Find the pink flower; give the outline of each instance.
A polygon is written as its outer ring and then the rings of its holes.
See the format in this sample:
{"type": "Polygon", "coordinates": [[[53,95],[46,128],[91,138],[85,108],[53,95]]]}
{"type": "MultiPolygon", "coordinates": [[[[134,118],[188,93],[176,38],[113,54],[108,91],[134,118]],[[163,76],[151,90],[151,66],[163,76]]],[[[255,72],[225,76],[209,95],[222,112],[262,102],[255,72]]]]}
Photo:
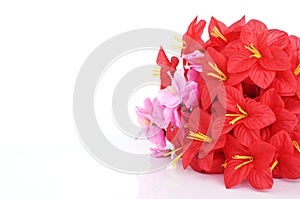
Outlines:
{"type": "Polygon", "coordinates": [[[202,72],[202,69],[201,58],[205,57],[203,56],[205,55],[198,50],[196,50],[192,53],[188,54],[183,54],[183,59],[185,59],[188,63],[188,65],[186,67],[189,69],[196,70],[194,71],[202,72]]]}
{"type": "Polygon", "coordinates": [[[141,130],[138,137],[143,134],[145,134],[148,140],[159,147],[165,147],[166,145],[166,140],[165,140],[163,128],[165,128],[169,125],[165,121],[163,113],[164,109],[160,104],[157,99],[153,99],[153,104],[149,98],[146,98],[144,102],[144,108],[142,108],[136,107],[136,112],[138,117],[138,121],[141,126],[141,130]]]}
{"type": "Polygon", "coordinates": [[[182,102],[187,108],[191,108],[193,107],[197,104],[198,98],[198,86],[196,82],[192,81],[186,82],[184,75],[184,71],[182,69],[178,69],[174,74],[174,76],[172,79],[172,85],[164,89],[159,91],[157,99],[163,105],[169,108],[177,108],[182,102]]]}

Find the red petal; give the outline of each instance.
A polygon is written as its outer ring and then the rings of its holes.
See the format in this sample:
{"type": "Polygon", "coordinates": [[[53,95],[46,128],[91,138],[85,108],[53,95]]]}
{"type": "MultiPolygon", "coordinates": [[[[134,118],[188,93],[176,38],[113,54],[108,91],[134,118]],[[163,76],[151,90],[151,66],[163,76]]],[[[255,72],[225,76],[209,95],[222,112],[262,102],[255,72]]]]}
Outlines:
{"type": "Polygon", "coordinates": [[[217,89],[208,89],[208,87],[206,86],[204,86],[201,93],[201,103],[203,107],[204,110],[207,110],[210,106],[217,95],[217,89]]]}
{"type": "Polygon", "coordinates": [[[250,71],[249,76],[254,83],[258,86],[264,89],[266,89],[272,82],[273,81],[276,74],[276,72],[274,71],[266,70],[263,68],[258,64],[256,64],[256,65],[252,67],[250,71]]]}
{"type": "Polygon", "coordinates": [[[271,127],[272,132],[275,133],[281,130],[285,130],[285,131],[289,132],[293,131],[298,122],[298,117],[297,119],[296,115],[285,109],[281,109],[277,111],[276,112],[276,121],[271,127]]]}
{"type": "Polygon", "coordinates": [[[289,37],[287,33],[283,31],[275,29],[268,31],[268,35],[267,40],[268,46],[277,47],[281,49],[285,49],[289,44],[289,37]]]}
{"type": "Polygon", "coordinates": [[[283,108],[284,106],[284,102],[277,92],[276,91],[275,89],[269,89],[261,96],[260,101],[261,102],[267,105],[272,109],[277,108],[283,108]]]}
{"type": "Polygon", "coordinates": [[[273,182],[272,173],[270,169],[260,170],[258,170],[254,168],[255,169],[252,169],[247,178],[250,184],[256,189],[271,189],[273,185],[273,182]]]}
{"type": "Polygon", "coordinates": [[[285,101],[285,108],[291,112],[295,114],[300,114],[300,99],[297,97],[288,97],[290,98],[286,98],[285,101]]]}
{"type": "Polygon", "coordinates": [[[249,147],[249,151],[254,158],[254,160],[255,168],[260,169],[270,169],[270,167],[273,162],[276,150],[276,148],[270,144],[267,143],[262,141],[258,141],[254,143],[249,147]]]}
{"type": "Polygon", "coordinates": [[[198,107],[194,108],[190,116],[188,126],[190,131],[196,132],[194,133],[200,132],[204,134],[206,134],[210,124],[211,116],[209,113],[203,110],[198,107]]]}
{"type": "Polygon", "coordinates": [[[171,63],[165,53],[162,47],[161,47],[158,54],[156,62],[159,66],[165,67],[166,66],[170,67],[171,65],[171,63]]]}
{"type": "Polygon", "coordinates": [[[232,41],[226,45],[226,46],[223,52],[222,52],[225,56],[229,57],[238,52],[242,50],[245,50],[244,46],[239,39],[238,40],[232,41]]]}
{"type": "Polygon", "coordinates": [[[250,20],[243,28],[240,37],[243,43],[250,45],[251,43],[254,44],[255,47],[257,44],[258,37],[262,36],[260,35],[266,33],[267,29],[266,25],[261,22],[257,20],[250,20]]]}
{"type": "Polygon", "coordinates": [[[188,166],[192,160],[196,155],[199,151],[201,147],[202,143],[203,142],[196,141],[192,141],[192,142],[184,147],[184,152],[182,156],[182,164],[184,169],[188,167],[188,166]]]}
{"type": "Polygon", "coordinates": [[[227,110],[235,112],[238,112],[237,105],[238,104],[241,106],[245,103],[244,100],[242,93],[243,92],[234,87],[230,86],[225,86],[225,91],[227,92],[220,94],[226,94],[226,96],[220,96],[219,100],[224,106],[227,110]],[[225,101],[225,102],[223,101],[224,99],[225,101]]]}
{"type": "Polygon", "coordinates": [[[279,72],[277,72],[275,77],[274,80],[270,86],[271,88],[275,88],[276,91],[282,96],[293,96],[295,93],[297,89],[297,83],[292,71],[288,70],[287,71],[279,72]]]}
{"type": "Polygon", "coordinates": [[[234,134],[236,138],[240,141],[240,143],[247,147],[249,147],[252,143],[256,141],[260,141],[261,139],[260,133],[258,129],[256,130],[250,129],[246,127],[242,124],[238,125],[234,128],[234,134]]]}
{"type": "Polygon", "coordinates": [[[260,129],[265,127],[271,124],[276,120],[274,112],[266,105],[264,104],[251,99],[247,99],[246,102],[246,108],[244,109],[248,114],[248,116],[244,119],[242,121],[243,124],[250,129],[260,129]]]}
{"type": "Polygon", "coordinates": [[[211,59],[211,61],[213,61],[218,67],[222,72],[226,73],[227,59],[224,55],[213,48],[209,47],[207,49],[207,53],[208,53],[211,59]]]}
{"type": "Polygon", "coordinates": [[[227,158],[230,159],[235,155],[249,155],[249,153],[240,143],[236,138],[228,134],[226,139],[226,143],[224,148],[224,152],[227,158]]]}
{"type": "Polygon", "coordinates": [[[300,38],[296,36],[292,35],[291,35],[289,39],[290,39],[291,47],[290,51],[289,52],[289,56],[293,65],[297,66],[299,64],[300,56],[300,38]]]}
{"type": "Polygon", "coordinates": [[[196,157],[195,157],[191,160],[190,164],[189,164],[192,169],[197,172],[203,172],[203,170],[199,168],[198,163],[198,161],[196,157]]]}
{"type": "Polygon", "coordinates": [[[291,64],[287,55],[284,51],[279,48],[275,47],[270,47],[266,49],[265,49],[260,53],[262,53],[262,57],[259,60],[260,65],[267,70],[278,71],[284,71],[290,69],[290,66],[291,64]]]}
{"type": "Polygon", "coordinates": [[[219,174],[224,172],[224,167],[222,166],[225,161],[226,158],[225,157],[223,152],[214,152],[213,160],[213,164],[211,169],[210,170],[206,170],[205,172],[211,174],[219,174]]]}
{"type": "Polygon", "coordinates": [[[241,50],[231,55],[228,61],[227,66],[227,71],[230,73],[234,73],[243,72],[249,70],[254,65],[257,60],[257,59],[250,58],[251,54],[249,51],[245,50],[241,50]]]}
{"type": "Polygon", "coordinates": [[[229,27],[230,31],[240,31],[241,29],[245,24],[245,16],[242,17],[242,18],[234,23],[229,27]]]}
{"type": "Polygon", "coordinates": [[[292,141],[289,135],[286,131],[282,130],[274,135],[270,138],[269,143],[275,147],[276,147],[277,151],[281,154],[290,154],[292,155],[294,151],[294,149],[292,141]]]}
{"type": "Polygon", "coordinates": [[[213,165],[213,159],[214,153],[213,151],[209,153],[203,158],[198,158],[198,162],[199,168],[203,169],[204,170],[211,170],[213,165]]]}
{"type": "Polygon", "coordinates": [[[227,77],[226,84],[229,85],[234,86],[241,82],[248,77],[248,71],[244,71],[246,72],[234,73],[227,73],[227,77]]]}
{"type": "Polygon", "coordinates": [[[205,27],[206,23],[204,20],[200,20],[197,24],[197,17],[194,17],[196,18],[192,21],[187,30],[187,33],[186,34],[190,36],[192,35],[196,35],[200,37],[201,37],[202,34],[205,27]]]}
{"type": "Polygon", "coordinates": [[[300,177],[300,159],[297,158],[292,156],[284,156],[280,158],[280,161],[278,165],[279,165],[282,176],[289,179],[299,179],[300,177]]]}
{"type": "Polygon", "coordinates": [[[226,167],[224,171],[224,180],[226,188],[230,188],[235,186],[239,184],[245,180],[253,166],[251,163],[243,166],[238,169],[235,169],[236,167],[244,162],[244,160],[234,160],[232,159],[228,161],[226,167]]]}

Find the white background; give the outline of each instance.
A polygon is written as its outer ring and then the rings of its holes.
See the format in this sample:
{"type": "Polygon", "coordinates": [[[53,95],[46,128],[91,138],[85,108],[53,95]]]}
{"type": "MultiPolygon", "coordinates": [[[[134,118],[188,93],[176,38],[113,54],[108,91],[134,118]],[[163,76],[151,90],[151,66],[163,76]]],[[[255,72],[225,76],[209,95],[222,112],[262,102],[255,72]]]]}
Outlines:
{"type": "MultiPolygon", "coordinates": [[[[28,198],[32,199],[39,198],[134,198],[141,195],[139,187],[140,180],[135,176],[118,173],[102,166],[89,155],[81,144],[77,135],[72,114],[72,95],[76,78],[82,64],[88,55],[99,45],[106,40],[117,34],[137,28],[164,28],[184,33],[188,25],[196,15],[209,21],[210,15],[222,20],[228,25],[246,14],[247,19],[256,18],[261,20],[267,24],[269,28],[279,28],[287,31],[291,34],[300,35],[299,21],[299,9],[297,1],[228,0],[166,1],[84,1],[19,1],[1,1],[0,6],[0,198],[28,198]]],[[[289,190],[285,195],[297,193],[289,190]]],[[[223,189],[222,198],[227,196],[223,189]]],[[[223,186],[218,184],[215,189],[223,186]]]]}

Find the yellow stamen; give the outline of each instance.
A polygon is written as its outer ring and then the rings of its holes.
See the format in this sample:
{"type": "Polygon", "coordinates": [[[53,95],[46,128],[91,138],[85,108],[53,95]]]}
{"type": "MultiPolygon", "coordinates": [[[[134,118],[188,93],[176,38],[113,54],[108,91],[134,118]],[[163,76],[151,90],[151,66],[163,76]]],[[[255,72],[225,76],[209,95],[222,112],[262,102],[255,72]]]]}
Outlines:
{"type": "Polygon", "coordinates": [[[183,148],[184,147],[182,147],[172,150],[169,152],[165,154],[162,155],[164,156],[170,156],[170,155],[175,153],[183,148]]]}
{"type": "Polygon", "coordinates": [[[300,147],[298,143],[296,142],[298,141],[293,140],[293,145],[300,154],[300,147]]]}
{"type": "Polygon", "coordinates": [[[237,103],[237,107],[241,114],[225,114],[225,116],[232,117],[237,117],[228,123],[232,125],[233,125],[238,121],[247,117],[247,115],[248,115],[246,111],[244,111],[237,103]]]}
{"type": "Polygon", "coordinates": [[[191,139],[204,142],[210,142],[212,141],[212,137],[211,139],[210,137],[203,134],[201,132],[195,133],[191,131],[190,130],[189,136],[186,138],[191,139]]]}
{"type": "Polygon", "coordinates": [[[245,45],[244,47],[248,50],[253,53],[250,57],[250,58],[254,57],[258,58],[258,59],[262,57],[262,56],[259,51],[255,48],[253,44],[251,42],[251,47],[245,45]]]}
{"type": "Polygon", "coordinates": [[[147,119],[142,119],[142,122],[146,125],[150,125],[152,123],[147,119]]]}
{"type": "Polygon", "coordinates": [[[153,78],[155,76],[160,76],[160,68],[162,67],[158,66],[153,66],[156,68],[152,70],[152,74],[153,78]]]}
{"type": "Polygon", "coordinates": [[[182,43],[182,46],[172,45],[172,49],[174,50],[181,49],[185,49],[186,47],[186,42],[175,35],[174,36],[174,40],[178,42],[182,43]]]}
{"type": "Polygon", "coordinates": [[[254,160],[252,156],[245,156],[235,155],[231,158],[238,160],[249,160],[240,164],[235,167],[235,170],[240,168],[245,165],[250,163],[254,161],[252,160],[254,160]]]}
{"type": "Polygon", "coordinates": [[[220,80],[220,81],[224,81],[227,80],[227,76],[217,67],[217,65],[211,62],[209,62],[209,66],[211,66],[218,74],[218,75],[214,73],[210,72],[206,74],[209,76],[211,76],[216,78],[220,80]]]}
{"type": "Polygon", "coordinates": [[[174,35],[174,40],[182,43],[182,44],[186,44],[186,42],[180,38],[178,36],[174,35]]]}
{"type": "Polygon", "coordinates": [[[297,67],[294,71],[294,75],[296,76],[300,74],[300,62],[297,67]]]}
{"type": "Polygon", "coordinates": [[[225,161],[221,166],[225,168],[227,167],[227,158],[225,161]]]}
{"type": "Polygon", "coordinates": [[[276,159],[270,168],[271,171],[273,171],[273,170],[278,164],[278,160],[276,159]]]}
{"type": "Polygon", "coordinates": [[[175,167],[177,163],[180,159],[182,157],[183,153],[182,153],[176,157],[171,163],[172,167],[175,167]]]}
{"type": "Polygon", "coordinates": [[[210,33],[210,35],[214,36],[214,37],[222,39],[224,42],[227,42],[227,39],[225,37],[219,30],[215,25],[213,28],[213,32],[210,33]]]}

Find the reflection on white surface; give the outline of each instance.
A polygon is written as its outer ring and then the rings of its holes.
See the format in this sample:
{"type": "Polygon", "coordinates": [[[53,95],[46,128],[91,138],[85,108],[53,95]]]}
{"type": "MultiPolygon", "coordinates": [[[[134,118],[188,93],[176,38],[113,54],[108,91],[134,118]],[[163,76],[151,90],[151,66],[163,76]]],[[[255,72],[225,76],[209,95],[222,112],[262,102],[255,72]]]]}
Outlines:
{"type": "Polygon", "coordinates": [[[165,169],[155,173],[137,176],[139,183],[139,190],[138,199],[189,199],[209,197],[210,198],[240,198],[244,199],[247,198],[251,199],[256,198],[299,198],[300,190],[300,181],[289,181],[282,179],[275,179],[274,184],[272,189],[267,191],[258,191],[254,189],[246,182],[243,183],[231,189],[226,189],[223,180],[223,175],[219,174],[211,175],[213,174],[201,174],[196,172],[191,169],[184,170],[178,162],[178,167],[165,169]]]}

